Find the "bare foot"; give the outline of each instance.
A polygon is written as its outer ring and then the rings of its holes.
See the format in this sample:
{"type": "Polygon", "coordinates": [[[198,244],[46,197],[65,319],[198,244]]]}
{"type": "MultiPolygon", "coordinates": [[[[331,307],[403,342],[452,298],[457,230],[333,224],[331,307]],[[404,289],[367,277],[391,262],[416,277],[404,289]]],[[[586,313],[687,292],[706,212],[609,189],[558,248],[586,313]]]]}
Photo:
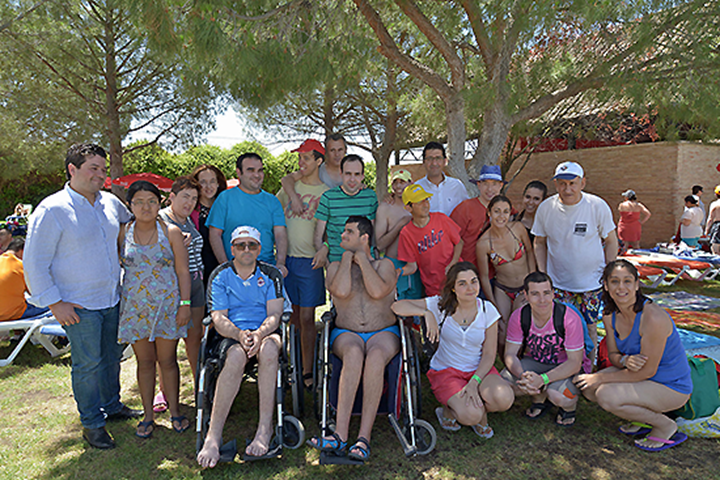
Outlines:
{"type": "Polygon", "coordinates": [[[260,456],[265,455],[268,451],[272,430],[273,429],[265,426],[259,426],[253,441],[246,447],[246,454],[253,456],[260,456]]]}
{"type": "Polygon", "coordinates": [[[219,442],[215,439],[207,437],[202,449],[197,456],[197,460],[201,467],[206,468],[212,468],[216,466],[220,457],[219,448],[219,442]]]}
{"type": "Polygon", "coordinates": [[[662,429],[656,425],[646,438],[640,439],[635,441],[636,445],[641,445],[645,447],[652,448],[658,448],[664,445],[662,444],[664,443],[651,440],[649,437],[652,437],[666,440],[671,438],[677,430],[676,424],[673,422],[669,429],[662,429]]]}

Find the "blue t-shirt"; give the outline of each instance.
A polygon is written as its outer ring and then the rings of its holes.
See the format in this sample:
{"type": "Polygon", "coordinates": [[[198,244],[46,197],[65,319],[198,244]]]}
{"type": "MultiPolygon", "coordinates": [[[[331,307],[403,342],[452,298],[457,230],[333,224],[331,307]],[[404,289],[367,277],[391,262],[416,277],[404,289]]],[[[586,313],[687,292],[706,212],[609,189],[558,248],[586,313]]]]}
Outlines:
{"type": "Polygon", "coordinates": [[[211,311],[228,310],[228,317],[235,326],[242,330],[255,330],[260,327],[267,316],[267,301],[283,297],[282,290],[282,275],[277,268],[266,263],[258,262],[255,272],[247,280],[243,280],[235,272],[232,261],[228,261],[214,271],[211,280],[212,284],[210,297],[208,299],[208,309],[211,311]]]}
{"type": "Polygon", "coordinates": [[[275,240],[273,228],[277,226],[285,226],[285,218],[281,203],[275,196],[263,190],[256,194],[248,194],[238,187],[222,191],[211,207],[206,223],[207,227],[213,227],[223,230],[223,242],[228,259],[232,258],[231,249],[231,239],[232,231],[239,226],[245,225],[252,226],[260,231],[262,250],[257,260],[275,264],[274,250],[275,240]]]}

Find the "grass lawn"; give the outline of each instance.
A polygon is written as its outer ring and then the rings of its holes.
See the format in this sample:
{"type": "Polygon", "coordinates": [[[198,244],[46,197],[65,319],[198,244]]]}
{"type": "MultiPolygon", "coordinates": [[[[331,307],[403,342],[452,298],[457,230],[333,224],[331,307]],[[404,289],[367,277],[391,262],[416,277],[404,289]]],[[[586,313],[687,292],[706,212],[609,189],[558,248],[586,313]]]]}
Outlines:
{"type": "MultiPolygon", "coordinates": [[[[285,451],[285,458],[245,465],[239,460],[208,471],[201,470],[195,460],[195,436],[192,429],[180,435],[172,431],[168,412],[161,414],[155,419],[159,426],[150,440],[142,440],[134,436],[136,422],[130,421],[109,424],[108,428],[119,446],[111,451],[94,450],[83,442],[70,382],[70,355],[52,359],[41,349],[28,345],[12,365],[0,370],[0,470],[0,479],[192,479],[196,478],[291,479],[357,478],[380,479],[456,479],[473,478],[532,479],[583,478],[600,480],[622,478],[655,479],[720,479],[720,440],[690,439],[681,446],[659,453],[648,453],[634,447],[632,440],[616,431],[622,421],[584,400],[580,402],[576,425],[571,428],[555,427],[553,413],[532,422],[521,415],[530,402],[528,398],[520,398],[509,412],[490,414],[490,423],[495,431],[494,439],[482,440],[466,427],[456,433],[445,432],[438,428],[433,411],[438,404],[424,381],[422,418],[438,429],[437,449],[425,457],[405,458],[388,421],[378,416],[373,435],[371,460],[365,467],[319,466],[317,452],[307,447],[285,451]]],[[[240,446],[253,435],[257,417],[257,392],[254,384],[242,387],[225,430],[226,438],[237,438],[240,446]]],[[[122,363],[122,398],[130,407],[141,408],[136,384],[134,358],[122,363]]],[[[194,416],[190,370],[180,347],[181,371],[184,381],[181,393],[182,410],[189,418],[194,416]]],[[[676,286],[661,290],[680,290],[720,297],[720,283],[679,281],[676,286]]],[[[318,434],[319,427],[310,413],[304,420],[308,436],[318,434]]],[[[7,341],[0,344],[0,354],[7,356],[11,350],[7,341]]],[[[350,432],[357,433],[358,420],[353,418],[350,432]]],[[[313,401],[308,393],[306,402],[313,401]]]]}

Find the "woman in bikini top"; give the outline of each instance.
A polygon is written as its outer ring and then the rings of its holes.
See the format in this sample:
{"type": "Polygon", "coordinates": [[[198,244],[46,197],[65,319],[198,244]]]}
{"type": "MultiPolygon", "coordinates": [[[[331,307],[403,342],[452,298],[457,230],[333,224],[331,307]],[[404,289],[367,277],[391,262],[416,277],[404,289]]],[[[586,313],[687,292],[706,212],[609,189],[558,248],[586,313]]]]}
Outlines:
{"type": "Polygon", "coordinates": [[[477,242],[476,251],[482,289],[486,297],[496,306],[502,317],[498,327],[498,336],[499,352],[504,352],[504,347],[507,323],[511,312],[522,306],[526,303],[522,288],[524,279],[528,274],[536,270],[536,263],[532,245],[525,228],[521,223],[509,221],[512,208],[510,200],[506,197],[501,195],[493,198],[488,205],[488,213],[490,220],[490,226],[477,242]],[[490,263],[495,266],[495,276],[491,282],[489,277],[490,263]],[[511,257],[509,252],[514,252],[511,257]]]}

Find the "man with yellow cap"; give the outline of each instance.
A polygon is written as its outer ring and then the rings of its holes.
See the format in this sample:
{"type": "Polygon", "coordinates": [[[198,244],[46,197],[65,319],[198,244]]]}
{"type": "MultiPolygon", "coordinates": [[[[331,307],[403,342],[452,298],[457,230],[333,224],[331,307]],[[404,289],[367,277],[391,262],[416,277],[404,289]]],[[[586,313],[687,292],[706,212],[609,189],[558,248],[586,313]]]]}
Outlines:
{"type": "Polygon", "coordinates": [[[438,212],[430,212],[429,198],[433,195],[424,190],[423,186],[416,184],[411,184],[405,189],[402,195],[403,202],[412,216],[412,221],[405,226],[400,233],[398,252],[398,259],[408,263],[401,270],[401,275],[410,275],[419,270],[426,296],[438,295],[442,287],[447,270],[460,260],[463,242],[460,236],[460,228],[445,214],[438,212]]]}

